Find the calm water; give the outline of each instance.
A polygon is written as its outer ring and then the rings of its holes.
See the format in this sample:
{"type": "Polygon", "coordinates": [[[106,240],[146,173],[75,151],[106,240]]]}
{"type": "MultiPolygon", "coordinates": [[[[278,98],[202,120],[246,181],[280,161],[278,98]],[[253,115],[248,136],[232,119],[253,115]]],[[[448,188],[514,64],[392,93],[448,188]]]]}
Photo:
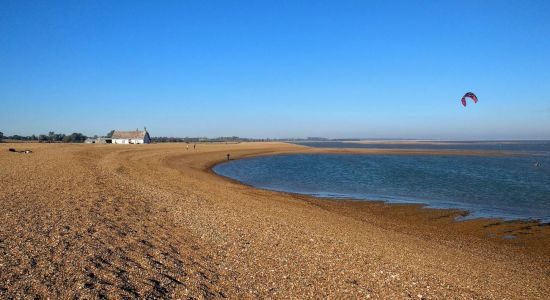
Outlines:
{"type": "Polygon", "coordinates": [[[501,151],[524,152],[531,154],[550,155],[550,141],[541,140],[543,141],[436,141],[428,143],[424,143],[404,144],[397,141],[389,141],[382,143],[378,143],[374,142],[367,144],[348,142],[327,141],[325,142],[296,142],[296,144],[312,147],[329,148],[362,148],[385,149],[423,149],[446,150],[482,150],[501,151]]]}
{"type": "Polygon", "coordinates": [[[505,219],[537,219],[550,223],[550,155],[533,155],[506,157],[440,156],[309,154],[269,156],[238,160],[221,164],[215,167],[214,171],[219,174],[259,188],[331,198],[346,198],[370,200],[382,200],[390,202],[423,203],[430,207],[443,208],[458,208],[470,211],[469,217],[499,217],[505,219]],[[540,161],[541,167],[534,167],[534,161],[540,161]]]}

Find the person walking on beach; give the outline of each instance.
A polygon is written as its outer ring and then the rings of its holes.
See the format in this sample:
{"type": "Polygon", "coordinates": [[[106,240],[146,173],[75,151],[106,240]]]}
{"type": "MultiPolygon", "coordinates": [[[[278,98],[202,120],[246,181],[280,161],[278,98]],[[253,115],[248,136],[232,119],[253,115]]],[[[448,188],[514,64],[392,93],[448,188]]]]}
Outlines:
{"type": "Polygon", "coordinates": [[[186,149],[189,150],[189,145],[187,143],[186,149]]]}
{"type": "Polygon", "coordinates": [[[196,144],[194,144],[193,149],[196,149],[196,144]]]}
{"type": "Polygon", "coordinates": [[[230,159],[230,154],[228,152],[227,157],[228,162],[230,159]]]}

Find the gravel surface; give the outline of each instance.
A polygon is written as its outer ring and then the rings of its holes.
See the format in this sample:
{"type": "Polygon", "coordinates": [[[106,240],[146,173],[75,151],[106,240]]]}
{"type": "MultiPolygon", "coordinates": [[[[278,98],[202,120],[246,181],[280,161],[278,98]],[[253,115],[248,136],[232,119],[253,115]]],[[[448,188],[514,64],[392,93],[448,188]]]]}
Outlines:
{"type": "Polygon", "coordinates": [[[225,159],[228,152],[232,158],[293,152],[402,153],[389,150],[345,150],[315,149],[280,143],[243,143],[239,144],[198,144],[196,150],[186,150],[185,144],[120,145],[22,144],[34,153],[26,154],[9,152],[8,148],[21,148],[21,144],[0,144],[0,298],[101,299],[148,298],[156,299],[267,298],[500,299],[547,299],[550,294],[550,226],[529,222],[504,222],[497,220],[452,221],[463,212],[425,209],[411,205],[388,205],[372,202],[324,200],[254,189],[217,176],[209,170],[212,165],[225,159]]]}

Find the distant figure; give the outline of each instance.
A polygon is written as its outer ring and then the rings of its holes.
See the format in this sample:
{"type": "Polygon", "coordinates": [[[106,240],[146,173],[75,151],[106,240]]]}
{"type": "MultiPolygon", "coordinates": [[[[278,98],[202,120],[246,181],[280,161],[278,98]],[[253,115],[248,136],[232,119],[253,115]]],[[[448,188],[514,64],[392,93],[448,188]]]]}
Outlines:
{"type": "Polygon", "coordinates": [[[186,148],[188,151],[189,149],[189,145],[187,143],[186,148]]]}
{"type": "Polygon", "coordinates": [[[193,149],[196,149],[196,144],[194,144],[193,149]]]}
{"type": "Polygon", "coordinates": [[[228,162],[230,159],[230,154],[228,152],[227,157],[228,162]]]}

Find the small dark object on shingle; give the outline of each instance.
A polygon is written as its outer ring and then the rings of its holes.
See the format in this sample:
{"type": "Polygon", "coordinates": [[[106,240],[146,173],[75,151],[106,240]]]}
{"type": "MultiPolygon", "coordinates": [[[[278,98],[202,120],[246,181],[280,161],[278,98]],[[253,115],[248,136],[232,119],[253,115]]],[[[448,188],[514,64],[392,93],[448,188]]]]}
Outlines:
{"type": "Polygon", "coordinates": [[[32,151],[27,149],[25,150],[21,150],[19,151],[13,148],[9,148],[10,153],[11,152],[22,153],[27,154],[32,153],[32,151]]]}

